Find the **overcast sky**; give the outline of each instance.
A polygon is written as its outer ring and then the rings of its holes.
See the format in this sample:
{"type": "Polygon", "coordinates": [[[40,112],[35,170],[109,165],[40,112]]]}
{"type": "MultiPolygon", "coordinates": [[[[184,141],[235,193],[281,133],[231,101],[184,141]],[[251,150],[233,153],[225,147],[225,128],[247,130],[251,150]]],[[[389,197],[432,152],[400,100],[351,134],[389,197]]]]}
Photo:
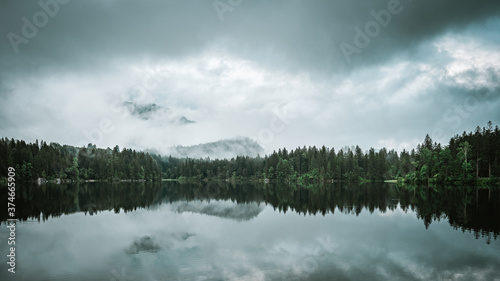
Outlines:
{"type": "Polygon", "coordinates": [[[172,145],[189,145],[242,136],[256,140],[269,152],[280,147],[294,148],[304,145],[324,145],[338,149],[346,145],[359,145],[365,150],[371,148],[410,149],[421,143],[428,132],[435,141],[446,143],[454,134],[484,126],[489,120],[500,125],[500,1],[482,0],[408,0],[256,1],[252,0],[178,1],[23,1],[7,0],[0,3],[1,38],[0,55],[0,136],[31,141],[38,139],[80,146],[91,142],[103,147],[118,145],[139,149],[154,148],[160,151],[172,145]],[[170,122],[168,115],[145,120],[129,114],[122,105],[123,100],[140,104],[153,103],[170,109],[171,116],[183,116],[197,123],[184,125],[170,122]]]}

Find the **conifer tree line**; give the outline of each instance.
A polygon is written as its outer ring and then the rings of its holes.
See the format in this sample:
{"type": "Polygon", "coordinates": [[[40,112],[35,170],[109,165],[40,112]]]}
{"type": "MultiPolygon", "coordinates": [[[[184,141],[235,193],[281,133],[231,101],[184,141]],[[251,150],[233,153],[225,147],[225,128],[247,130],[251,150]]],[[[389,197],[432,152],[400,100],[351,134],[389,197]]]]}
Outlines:
{"type": "Polygon", "coordinates": [[[4,138],[0,139],[0,166],[2,178],[6,176],[7,167],[14,167],[21,180],[31,181],[39,178],[81,180],[93,179],[98,180],[158,180],[162,178],[177,179],[245,180],[283,182],[305,182],[312,183],[335,182],[381,181],[391,179],[416,183],[455,183],[487,178],[491,181],[496,181],[500,176],[500,130],[489,121],[486,127],[477,127],[475,131],[454,136],[445,147],[433,141],[428,134],[423,143],[410,151],[403,150],[399,153],[393,150],[371,148],[364,152],[359,146],[347,147],[337,150],[325,147],[303,147],[288,151],[285,147],[263,157],[250,157],[240,156],[230,159],[197,159],[168,157],[127,149],[120,150],[118,146],[112,149],[101,149],[91,144],[81,148],[53,143],[48,144],[44,142],[27,143],[23,141],[4,138]]]}
{"type": "Polygon", "coordinates": [[[278,182],[315,182],[319,183],[337,181],[341,182],[378,181],[393,179],[415,183],[454,183],[468,181],[473,181],[478,178],[487,178],[494,181],[500,177],[500,131],[497,125],[494,129],[491,121],[483,128],[477,127],[474,132],[454,136],[446,147],[433,141],[428,134],[425,138],[424,142],[410,151],[403,150],[399,153],[385,148],[378,150],[371,148],[367,151],[363,151],[359,146],[343,148],[337,151],[333,148],[321,147],[303,147],[288,151],[285,147],[262,158],[238,157],[228,160],[178,159],[170,157],[156,159],[161,163],[164,176],[168,178],[177,178],[182,177],[191,178],[244,179],[261,180],[265,179],[278,182]]]}
{"type": "Polygon", "coordinates": [[[149,154],[129,149],[120,150],[118,146],[112,148],[102,149],[90,144],[86,147],[81,148],[53,143],[48,144],[44,141],[32,143],[27,143],[21,140],[2,138],[0,142],[0,164],[1,174],[4,178],[8,167],[14,167],[16,172],[16,179],[22,181],[35,181],[38,177],[50,180],[57,179],[74,181],[85,180],[117,180],[121,179],[140,180],[161,180],[161,172],[156,162],[149,154]]]}

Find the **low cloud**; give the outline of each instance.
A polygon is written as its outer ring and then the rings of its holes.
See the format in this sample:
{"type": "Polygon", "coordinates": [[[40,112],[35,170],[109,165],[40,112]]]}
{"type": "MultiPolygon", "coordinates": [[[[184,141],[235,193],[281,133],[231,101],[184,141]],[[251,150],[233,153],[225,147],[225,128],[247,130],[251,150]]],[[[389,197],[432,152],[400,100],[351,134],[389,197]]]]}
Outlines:
{"type": "Polygon", "coordinates": [[[325,145],[338,148],[357,144],[366,150],[371,146],[390,145],[389,149],[415,146],[428,133],[437,141],[446,143],[453,134],[472,130],[478,125],[483,126],[489,121],[499,125],[500,58],[498,54],[500,18],[500,3],[496,1],[399,1],[403,11],[391,16],[391,20],[349,64],[338,45],[343,42],[352,43],[356,27],[362,28],[374,19],[372,11],[379,12],[394,1],[316,1],[312,3],[281,1],[246,1],[225,14],[222,22],[211,2],[201,4],[194,1],[150,1],[146,6],[129,1],[74,1],[58,5],[58,9],[27,43],[20,44],[17,54],[7,34],[14,33],[23,36],[24,17],[33,24],[33,16],[44,9],[36,2],[10,1],[2,2],[0,33],[4,34],[0,47],[0,136],[31,140],[40,139],[74,145],[85,145],[91,141],[101,147],[117,145],[137,149],[152,149],[167,153],[167,147],[192,145],[242,136],[257,140],[267,154],[282,147],[293,148],[305,145],[325,145]],[[142,104],[152,104],[169,109],[168,117],[143,120],[117,106],[127,101],[142,104]],[[186,126],[169,120],[178,116],[196,122],[186,126]],[[477,92],[489,94],[478,98],[477,92]]]}

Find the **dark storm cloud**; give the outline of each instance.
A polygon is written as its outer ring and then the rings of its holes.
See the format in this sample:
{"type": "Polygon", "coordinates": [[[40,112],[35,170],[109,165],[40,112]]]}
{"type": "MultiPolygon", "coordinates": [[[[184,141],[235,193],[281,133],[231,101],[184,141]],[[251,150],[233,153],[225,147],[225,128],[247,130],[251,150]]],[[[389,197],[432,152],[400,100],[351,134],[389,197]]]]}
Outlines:
{"type": "Polygon", "coordinates": [[[403,52],[409,52],[423,42],[445,31],[462,27],[477,21],[483,21],[490,17],[499,15],[500,3],[493,1],[411,1],[407,0],[395,1],[386,0],[367,1],[246,1],[229,18],[222,29],[229,34],[235,42],[231,49],[257,59],[264,53],[271,64],[298,69],[305,68],[311,70],[333,71],[350,69],[354,66],[347,62],[339,46],[343,41],[352,45],[355,34],[354,28],[358,27],[364,31],[366,24],[374,20],[371,11],[378,13],[382,10],[387,10],[388,4],[393,2],[397,4],[401,12],[392,16],[387,27],[382,27],[378,35],[371,39],[370,44],[364,48],[356,61],[358,65],[384,61],[403,52]]]}
{"type": "Polygon", "coordinates": [[[71,1],[65,5],[58,4],[58,12],[48,20],[47,24],[38,28],[37,34],[26,42],[13,47],[7,35],[10,31],[24,37],[22,29],[25,23],[22,19],[24,17],[33,23],[33,15],[39,11],[43,11],[42,7],[34,1],[10,1],[3,5],[2,16],[4,22],[1,31],[4,36],[2,42],[2,59],[4,66],[25,71],[42,68],[44,66],[57,66],[66,69],[81,66],[88,68],[104,66],[111,59],[157,55],[178,56],[190,51],[196,51],[203,47],[210,40],[204,40],[206,23],[196,20],[195,15],[199,18],[205,18],[214,23],[217,19],[208,3],[195,5],[194,2],[175,1],[171,2],[155,1],[148,2],[120,1],[71,1]],[[16,46],[20,51],[15,53],[16,46]]]}
{"type": "MultiPolygon", "coordinates": [[[[482,1],[456,1],[450,0],[446,1],[404,0],[394,2],[399,2],[401,11],[397,14],[392,14],[391,19],[387,27],[382,27],[378,36],[374,37],[366,49],[360,56],[362,58],[357,62],[364,63],[373,61],[378,62],[388,59],[401,52],[409,53],[410,56],[420,44],[426,44],[436,36],[449,31],[459,30],[470,24],[477,22],[485,22],[488,18],[500,15],[500,2],[484,0],[482,1]]],[[[365,15],[357,18],[355,24],[351,20],[349,24],[357,26],[366,33],[366,26],[368,22],[375,20],[369,9],[379,13],[382,9],[387,11],[389,9],[383,5],[392,1],[371,1],[373,6],[364,8],[364,13],[359,8],[357,12],[365,15]]],[[[348,40],[345,42],[353,42],[354,32],[351,30],[351,37],[344,37],[343,40],[348,40]]],[[[349,34],[349,27],[347,27],[344,34],[349,34]]],[[[423,53],[417,55],[427,55],[423,53]]]]}
{"type": "Polygon", "coordinates": [[[0,100],[0,135],[21,138],[43,138],[77,145],[90,142],[106,145],[135,146],[142,149],[195,144],[242,136],[257,139],[261,131],[270,130],[275,108],[286,108],[296,117],[278,132],[272,132],[272,140],[265,145],[266,153],[283,146],[324,145],[339,147],[358,144],[364,148],[387,146],[397,148],[413,146],[434,130],[442,135],[437,141],[444,141],[457,131],[470,130],[491,120],[496,124],[500,123],[495,107],[499,102],[500,56],[498,52],[500,20],[500,1],[473,1],[431,0],[269,1],[234,0],[196,1],[77,1],[60,0],[18,1],[10,0],[0,2],[0,100]],[[166,107],[197,122],[188,128],[171,127],[175,134],[160,132],[152,124],[134,122],[113,111],[113,104],[136,99],[138,89],[150,75],[156,75],[157,84],[148,93],[150,99],[143,101],[166,107]],[[110,119],[115,131],[103,134],[99,124],[110,119]],[[489,97],[471,100],[479,89],[490,93],[489,97]],[[457,106],[467,110],[465,114],[456,110],[457,106]],[[345,46],[349,46],[350,54],[345,54],[345,46]]]}
{"type": "Polygon", "coordinates": [[[230,11],[224,11],[222,22],[211,1],[70,1],[65,5],[60,4],[58,10],[28,43],[18,45],[19,53],[15,54],[7,35],[10,31],[22,36],[23,16],[33,23],[33,15],[43,8],[35,1],[3,1],[1,15],[3,23],[0,30],[4,37],[1,55],[3,68],[20,68],[24,71],[46,65],[73,67],[83,64],[88,67],[101,64],[111,58],[150,56],[185,56],[218,44],[229,52],[278,67],[327,71],[343,70],[347,64],[339,46],[342,41],[353,45],[354,27],[364,28],[367,23],[374,20],[371,11],[387,10],[388,3],[398,2],[402,12],[392,16],[391,20],[359,55],[363,64],[385,60],[403,51],[407,51],[428,39],[447,30],[458,28],[499,15],[500,2],[487,0],[477,1],[458,1],[388,0],[358,1],[244,1],[230,11]]]}

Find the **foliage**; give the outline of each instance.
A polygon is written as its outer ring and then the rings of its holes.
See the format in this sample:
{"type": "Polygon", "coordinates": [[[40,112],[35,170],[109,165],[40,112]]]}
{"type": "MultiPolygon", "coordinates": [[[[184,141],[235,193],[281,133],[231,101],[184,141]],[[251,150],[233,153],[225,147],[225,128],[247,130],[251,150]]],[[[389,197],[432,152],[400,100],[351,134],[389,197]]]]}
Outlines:
{"type": "Polygon", "coordinates": [[[364,153],[360,147],[346,147],[337,151],[333,148],[321,147],[304,147],[289,151],[285,148],[264,157],[251,158],[239,156],[235,158],[218,160],[161,158],[157,159],[166,177],[171,178],[188,177],[209,178],[223,180],[235,179],[258,180],[266,179],[277,182],[291,182],[314,183],[337,182],[380,181],[392,179],[400,182],[427,183],[444,183],[453,184],[470,181],[487,177],[492,179],[500,177],[500,132],[497,126],[494,130],[490,121],[487,128],[477,129],[475,134],[471,133],[453,137],[447,146],[443,147],[439,144],[433,142],[429,135],[425,136],[424,142],[410,151],[404,150],[400,153],[384,148],[377,150],[371,148],[364,153]]]}
{"type": "Polygon", "coordinates": [[[345,147],[337,151],[333,148],[304,147],[289,151],[285,147],[263,157],[238,156],[230,159],[208,159],[176,158],[149,154],[128,149],[119,150],[118,145],[113,149],[99,149],[92,145],[80,148],[52,143],[48,146],[45,142],[30,144],[20,141],[0,139],[1,175],[6,176],[7,167],[11,166],[16,168],[22,180],[33,180],[42,176],[51,179],[58,178],[74,180],[85,179],[110,180],[128,179],[139,180],[181,179],[200,180],[239,181],[243,180],[258,181],[315,183],[336,182],[345,182],[397,180],[399,182],[426,183],[442,183],[453,184],[489,178],[489,183],[500,177],[500,130],[489,122],[486,128],[481,129],[477,127],[474,133],[455,135],[445,147],[433,142],[428,134],[423,143],[418,145],[416,150],[398,152],[384,148],[377,150],[371,148],[364,153],[360,147],[345,147]]]}
{"type": "Polygon", "coordinates": [[[120,179],[141,180],[161,180],[161,171],[155,160],[148,154],[128,149],[119,150],[118,145],[113,149],[99,149],[90,144],[86,147],[79,148],[55,143],[48,144],[44,141],[32,143],[27,143],[21,140],[2,138],[0,142],[0,167],[2,176],[6,177],[7,167],[14,167],[17,172],[17,180],[24,181],[33,181],[40,177],[51,180],[58,178],[74,181],[83,180],[116,180],[120,179]]]}

